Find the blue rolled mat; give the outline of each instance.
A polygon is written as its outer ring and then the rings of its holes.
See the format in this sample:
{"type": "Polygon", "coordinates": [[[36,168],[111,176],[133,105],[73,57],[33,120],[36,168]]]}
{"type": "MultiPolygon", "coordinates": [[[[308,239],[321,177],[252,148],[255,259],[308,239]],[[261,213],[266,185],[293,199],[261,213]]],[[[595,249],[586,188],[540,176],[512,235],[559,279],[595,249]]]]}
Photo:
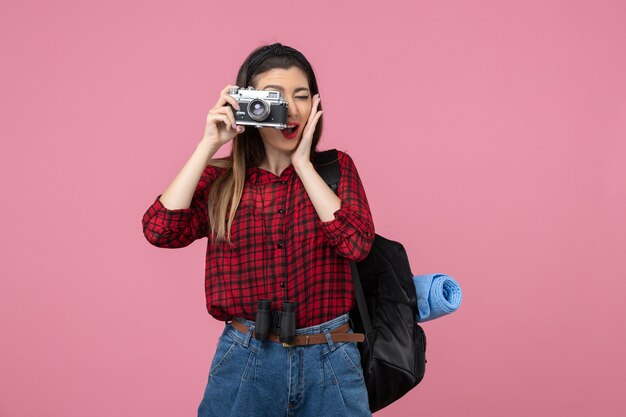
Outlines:
{"type": "Polygon", "coordinates": [[[451,276],[441,273],[427,274],[413,276],[416,291],[419,317],[415,317],[417,322],[423,322],[435,319],[453,312],[457,310],[461,303],[462,293],[460,286],[451,276]]]}

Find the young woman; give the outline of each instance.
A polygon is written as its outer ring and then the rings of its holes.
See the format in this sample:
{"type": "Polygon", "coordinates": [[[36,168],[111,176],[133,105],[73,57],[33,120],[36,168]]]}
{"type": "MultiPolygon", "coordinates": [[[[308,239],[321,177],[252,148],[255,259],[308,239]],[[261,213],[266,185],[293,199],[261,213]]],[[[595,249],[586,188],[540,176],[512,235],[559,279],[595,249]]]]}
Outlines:
{"type": "Polygon", "coordinates": [[[350,330],[348,312],[355,304],[349,260],[359,261],[368,254],[374,239],[374,227],[367,199],[354,163],[346,153],[338,151],[341,175],[337,196],[318,174],[314,164],[322,128],[322,115],[318,86],[312,67],[301,53],[290,47],[274,44],[258,48],[249,55],[239,70],[236,86],[279,91],[288,104],[288,128],[283,130],[236,125],[232,107],[238,109],[238,103],[229,93],[230,85],[223,89],[215,106],[209,111],[204,135],[190,158],[166,190],[158,196],[142,218],[144,236],[156,247],[174,248],[185,247],[196,239],[207,237],[205,287],[208,313],[225,323],[209,372],[208,382],[198,410],[198,416],[371,416],[356,342],[363,339],[350,330]],[[259,300],[270,300],[272,311],[281,311],[288,302],[295,306],[295,340],[281,344],[279,336],[273,334],[266,340],[257,340],[255,321],[259,300]],[[218,149],[232,140],[232,148],[229,158],[212,159],[218,149]]]}

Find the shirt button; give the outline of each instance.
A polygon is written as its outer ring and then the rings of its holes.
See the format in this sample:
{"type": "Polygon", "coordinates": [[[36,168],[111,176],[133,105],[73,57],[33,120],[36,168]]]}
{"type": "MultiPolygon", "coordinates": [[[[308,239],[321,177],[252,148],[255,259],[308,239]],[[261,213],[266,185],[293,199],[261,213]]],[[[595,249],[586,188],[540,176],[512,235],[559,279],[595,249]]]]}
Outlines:
{"type": "Polygon", "coordinates": [[[279,242],[278,241],[277,246],[279,249],[283,249],[284,248],[284,244],[283,242],[279,242]]]}
{"type": "Polygon", "coordinates": [[[287,183],[287,181],[283,181],[285,180],[281,181],[282,186],[283,185],[286,185],[287,183]]]}
{"type": "Polygon", "coordinates": [[[279,209],[278,212],[280,214],[284,214],[285,213],[285,209],[279,209]]]}
{"type": "Polygon", "coordinates": [[[280,286],[281,288],[285,288],[285,283],[284,282],[280,282],[280,286]]]}

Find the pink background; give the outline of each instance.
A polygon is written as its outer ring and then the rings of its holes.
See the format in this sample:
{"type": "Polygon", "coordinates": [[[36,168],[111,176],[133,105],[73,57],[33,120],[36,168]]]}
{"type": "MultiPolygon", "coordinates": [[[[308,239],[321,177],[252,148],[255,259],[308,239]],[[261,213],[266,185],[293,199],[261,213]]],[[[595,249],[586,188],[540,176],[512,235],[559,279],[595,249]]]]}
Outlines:
{"type": "Polygon", "coordinates": [[[626,7],[623,1],[558,1],[254,2],[264,7],[250,8],[241,2],[87,1],[1,1],[0,6],[0,96],[2,200],[2,252],[0,292],[0,416],[194,416],[205,386],[208,369],[222,324],[205,313],[203,286],[205,239],[179,251],[153,248],[143,237],[140,217],[181,168],[202,136],[206,115],[224,84],[233,83],[239,65],[253,48],[277,40],[301,50],[312,61],[319,78],[327,128],[321,145],[350,152],[365,184],[378,233],[405,243],[415,274],[444,272],[459,280],[464,292],[463,306],[452,315],[423,324],[428,336],[427,375],[419,387],[378,416],[623,416],[626,372],[624,318],[626,218],[626,7]]]}

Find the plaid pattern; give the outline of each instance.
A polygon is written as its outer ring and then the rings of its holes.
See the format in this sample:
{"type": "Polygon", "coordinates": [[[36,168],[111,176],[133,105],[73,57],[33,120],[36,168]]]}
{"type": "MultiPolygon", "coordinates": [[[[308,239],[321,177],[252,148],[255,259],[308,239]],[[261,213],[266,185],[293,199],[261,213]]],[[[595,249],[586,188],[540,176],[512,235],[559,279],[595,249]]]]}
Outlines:
{"type": "MultiPolygon", "coordinates": [[[[341,206],[331,221],[321,222],[292,164],[279,176],[257,167],[248,168],[242,198],[231,229],[232,243],[215,243],[208,238],[205,277],[207,311],[218,320],[231,320],[234,316],[255,320],[257,299],[271,299],[273,309],[280,309],[285,300],[297,303],[296,324],[297,328],[317,325],[347,312],[352,308],[354,298],[351,272],[348,259],[358,261],[366,257],[373,243],[375,231],[365,192],[352,159],[346,153],[339,151],[341,178],[338,190],[341,206]]],[[[200,179],[189,208],[169,210],[160,202],[161,193],[144,214],[142,220],[144,236],[152,245],[165,248],[180,248],[208,235],[207,197],[211,184],[225,169],[208,165],[200,179]]]]}

